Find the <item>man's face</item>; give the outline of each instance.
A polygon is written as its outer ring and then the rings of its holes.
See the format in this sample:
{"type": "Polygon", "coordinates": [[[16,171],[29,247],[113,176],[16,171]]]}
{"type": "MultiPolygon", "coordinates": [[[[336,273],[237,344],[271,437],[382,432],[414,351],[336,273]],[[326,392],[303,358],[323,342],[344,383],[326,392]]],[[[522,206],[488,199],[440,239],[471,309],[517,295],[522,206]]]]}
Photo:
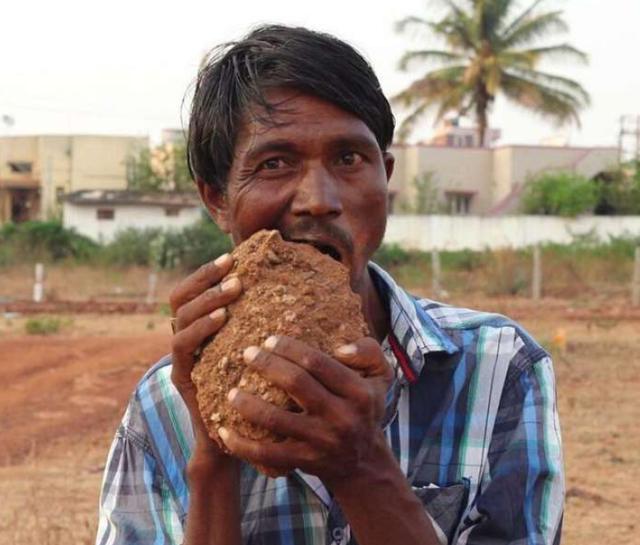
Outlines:
{"type": "Polygon", "coordinates": [[[217,195],[209,187],[199,183],[203,197],[221,228],[231,234],[236,245],[261,229],[278,229],[286,240],[309,242],[340,261],[350,269],[352,289],[360,288],[367,262],[381,242],[385,230],[387,210],[387,183],[393,168],[393,156],[382,153],[372,132],[362,120],[332,104],[315,97],[284,89],[271,91],[266,98],[279,109],[265,122],[260,122],[263,110],[246,115],[236,143],[233,162],[229,174],[226,196],[217,195]]]}

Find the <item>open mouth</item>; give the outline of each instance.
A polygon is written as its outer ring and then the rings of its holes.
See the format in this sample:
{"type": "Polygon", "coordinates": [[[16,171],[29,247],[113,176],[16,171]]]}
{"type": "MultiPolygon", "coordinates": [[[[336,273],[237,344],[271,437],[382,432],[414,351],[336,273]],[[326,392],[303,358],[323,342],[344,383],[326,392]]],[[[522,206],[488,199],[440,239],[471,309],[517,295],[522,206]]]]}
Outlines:
{"type": "Polygon", "coordinates": [[[326,255],[339,262],[342,262],[342,258],[340,252],[333,246],[329,244],[323,243],[318,241],[299,239],[292,239],[292,242],[307,244],[315,248],[322,253],[326,255]]]}
{"type": "Polygon", "coordinates": [[[329,256],[335,260],[341,263],[341,256],[339,252],[333,247],[329,245],[311,242],[310,244],[320,251],[320,252],[329,256]]]}

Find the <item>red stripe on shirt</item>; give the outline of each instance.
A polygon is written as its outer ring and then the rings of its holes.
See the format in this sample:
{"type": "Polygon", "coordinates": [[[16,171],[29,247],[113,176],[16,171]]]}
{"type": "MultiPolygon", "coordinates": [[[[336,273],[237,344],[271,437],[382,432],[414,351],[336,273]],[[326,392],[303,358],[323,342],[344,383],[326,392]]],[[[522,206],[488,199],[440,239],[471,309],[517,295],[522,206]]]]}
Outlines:
{"type": "Polygon", "coordinates": [[[416,375],[410,363],[409,358],[393,332],[390,332],[388,336],[389,343],[396,358],[399,363],[401,368],[410,384],[416,383],[417,379],[416,375]]]}

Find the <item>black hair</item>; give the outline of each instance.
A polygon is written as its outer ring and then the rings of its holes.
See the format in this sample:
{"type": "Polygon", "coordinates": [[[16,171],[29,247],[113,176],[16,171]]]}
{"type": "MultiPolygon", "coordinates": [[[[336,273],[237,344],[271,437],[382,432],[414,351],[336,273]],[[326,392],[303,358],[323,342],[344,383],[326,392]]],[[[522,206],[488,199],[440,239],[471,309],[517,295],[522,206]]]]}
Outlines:
{"type": "Polygon", "coordinates": [[[187,152],[190,172],[222,192],[226,189],[227,177],[232,163],[238,130],[248,107],[258,105],[270,114],[277,109],[265,99],[265,91],[278,87],[290,88],[323,99],[354,115],[363,121],[373,133],[382,151],[386,151],[392,141],[395,122],[389,103],[371,66],[353,47],[331,35],[299,27],[269,25],[256,28],[241,40],[215,48],[204,61],[197,77],[188,128],[187,152]]]}

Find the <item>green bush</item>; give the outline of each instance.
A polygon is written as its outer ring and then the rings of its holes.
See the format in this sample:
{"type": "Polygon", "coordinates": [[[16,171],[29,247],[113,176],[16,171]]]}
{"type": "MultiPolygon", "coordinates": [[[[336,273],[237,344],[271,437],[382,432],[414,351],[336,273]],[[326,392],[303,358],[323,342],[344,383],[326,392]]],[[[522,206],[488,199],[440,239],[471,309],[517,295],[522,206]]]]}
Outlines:
{"type": "Polygon", "coordinates": [[[593,212],[599,198],[599,189],[597,183],[577,174],[569,172],[557,172],[544,174],[528,183],[526,187],[522,203],[522,208],[525,213],[531,214],[554,215],[574,217],[580,214],[593,212]]]}
{"type": "Polygon", "coordinates": [[[205,263],[232,249],[229,238],[215,224],[212,220],[207,217],[194,224],[179,231],[172,230],[150,229],[139,230],[131,228],[118,232],[113,241],[104,247],[101,259],[105,264],[121,266],[135,265],[144,266],[151,266],[161,269],[172,269],[180,267],[188,270],[192,270],[205,263]]]}
{"type": "Polygon", "coordinates": [[[60,221],[30,221],[18,224],[7,223],[0,230],[0,264],[6,265],[18,262],[55,261],[66,259],[74,259],[78,261],[87,261],[94,257],[98,250],[98,245],[86,237],[77,233],[73,229],[65,228],[60,221]]]}
{"type": "Polygon", "coordinates": [[[129,228],[117,232],[113,240],[102,248],[100,260],[106,264],[120,266],[129,266],[133,265],[142,266],[148,266],[152,264],[152,242],[161,235],[162,229],[141,229],[129,228]]]}
{"type": "Polygon", "coordinates": [[[486,252],[474,251],[467,249],[457,251],[447,251],[441,253],[441,262],[443,269],[454,270],[458,270],[470,272],[483,266],[487,260],[486,252]]]}
{"type": "Polygon", "coordinates": [[[61,318],[50,316],[39,316],[30,318],[26,321],[25,326],[26,333],[30,335],[49,335],[58,333],[63,325],[61,318]]]}
{"type": "Polygon", "coordinates": [[[409,263],[412,257],[411,252],[404,249],[399,245],[395,243],[391,244],[382,244],[373,256],[372,260],[379,265],[384,268],[403,265],[409,263]]]}
{"type": "Polygon", "coordinates": [[[635,171],[623,168],[602,174],[598,181],[599,195],[594,211],[595,214],[606,215],[640,215],[640,171],[635,171]]]}
{"type": "Polygon", "coordinates": [[[224,253],[229,252],[232,248],[232,244],[228,236],[220,230],[214,222],[207,216],[199,222],[182,230],[181,235],[181,255],[180,262],[181,266],[189,270],[194,270],[201,265],[213,260],[224,253]]]}

